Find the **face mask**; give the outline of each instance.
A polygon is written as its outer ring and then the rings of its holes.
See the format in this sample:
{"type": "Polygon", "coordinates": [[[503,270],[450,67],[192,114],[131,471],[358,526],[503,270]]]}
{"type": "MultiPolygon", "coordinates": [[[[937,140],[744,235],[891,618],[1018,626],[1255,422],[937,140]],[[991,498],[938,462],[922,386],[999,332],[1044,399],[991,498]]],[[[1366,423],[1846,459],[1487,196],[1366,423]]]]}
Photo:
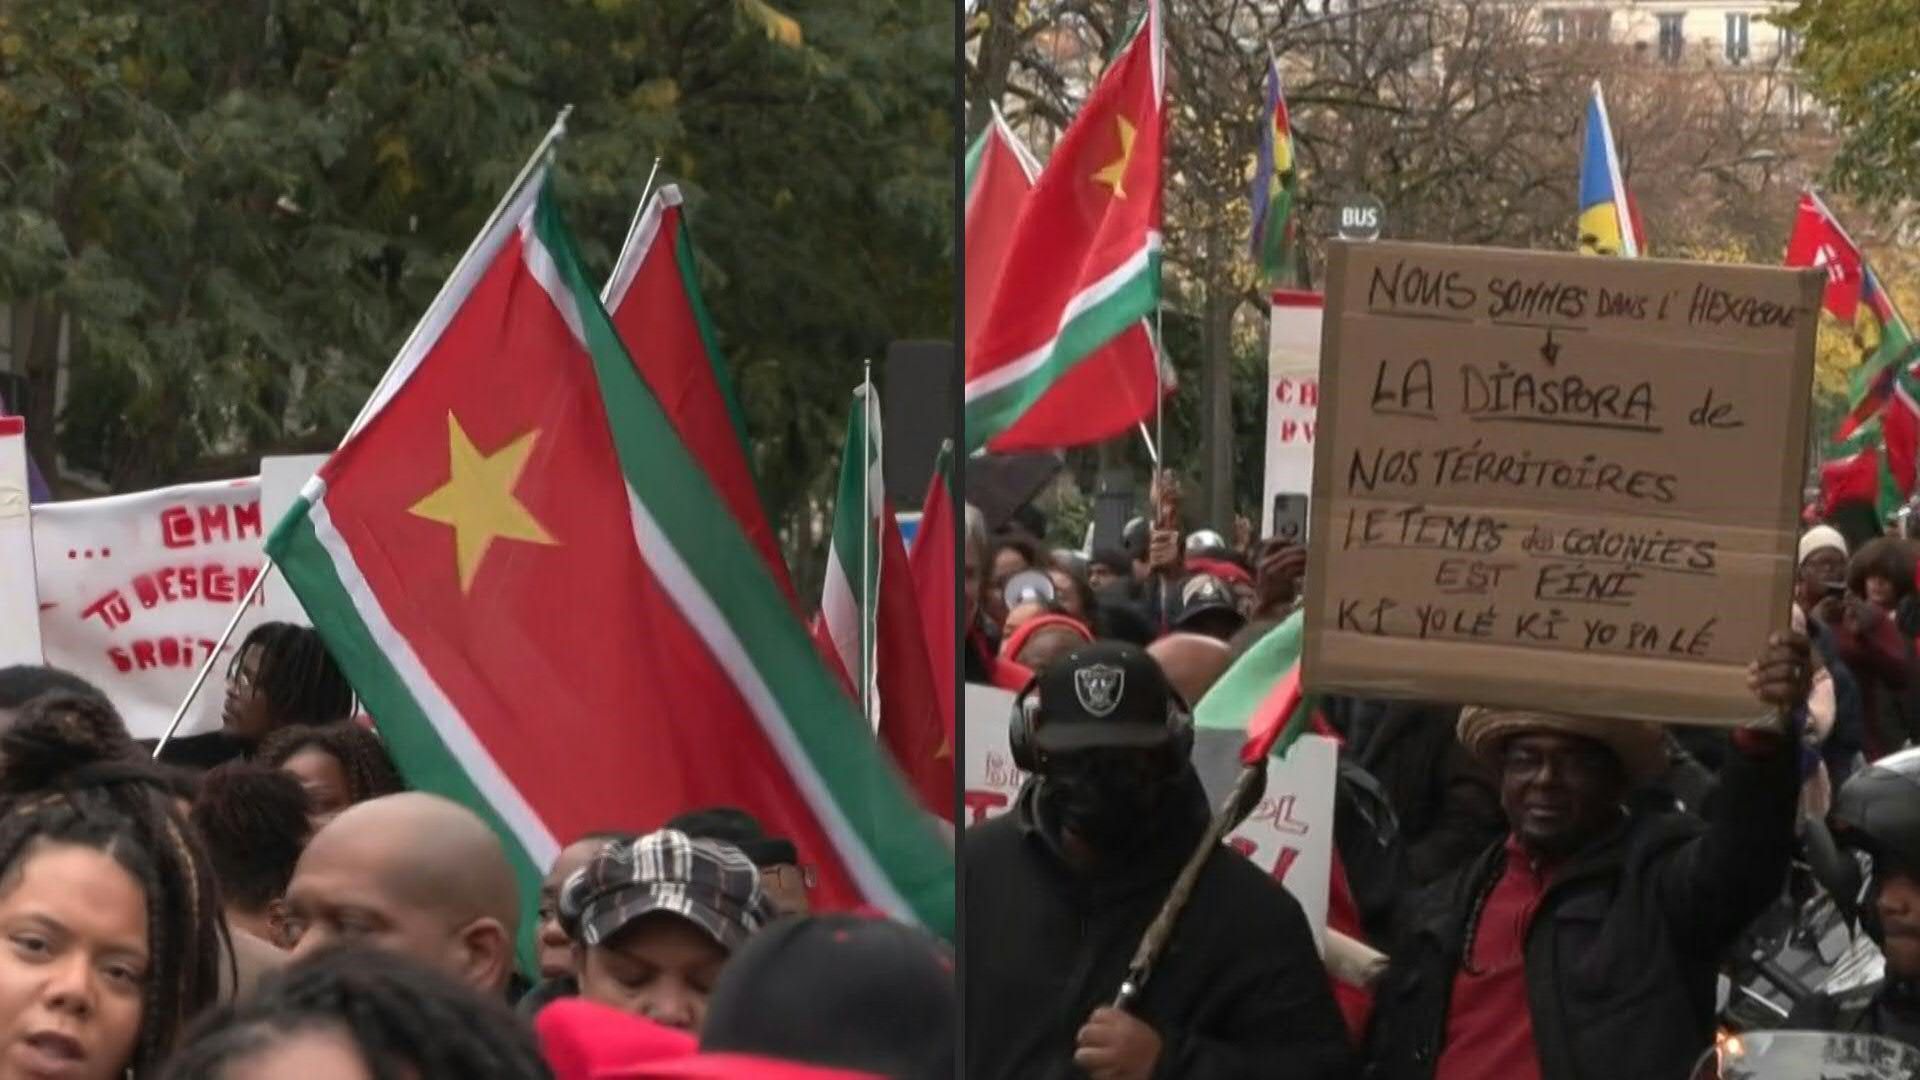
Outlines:
{"type": "Polygon", "coordinates": [[[1165,785],[1165,777],[1152,756],[1133,751],[1120,757],[1103,757],[1096,753],[1059,757],[1045,776],[1039,795],[1053,819],[1098,851],[1109,853],[1125,849],[1151,828],[1165,785]]]}

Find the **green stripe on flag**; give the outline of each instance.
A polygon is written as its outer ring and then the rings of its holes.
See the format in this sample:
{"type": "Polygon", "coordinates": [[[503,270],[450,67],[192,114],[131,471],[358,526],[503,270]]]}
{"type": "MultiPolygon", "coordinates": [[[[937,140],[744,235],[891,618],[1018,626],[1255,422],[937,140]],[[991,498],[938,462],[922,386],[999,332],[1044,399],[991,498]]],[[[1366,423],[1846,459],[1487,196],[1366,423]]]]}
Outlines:
{"type": "MultiPolygon", "coordinates": [[[[1304,612],[1296,610],[1261,638],[1228,668],[1194,708],[1195,727],[1245,732],[1252,716],[1288,672],[1298,665],[1304,643],[1304,612]]],[[[1272,752],[1282,757],[1295,738],[1306,730],[1311,712],[1318,702],[1305,697],[1289,719],[1272,752]]]]}
{"type": "Polygon", "coordinates": [[[844,846],[840,855],[865,890],[890,889],[909,909],[889,913],[914,919],[951,940],[955,921],[952,855],[913,800],[845,694],[821,662],[808,634],[786,603],[768,571],[677,436],[673,426],[634,369],[585,275],[550,194],[543,196],[536,217],[537,242],[548,250],[569,288],[598,378],[617,450],[634,500],[636,533],[650,565],[753,707],[760,692],[771,694],[777,715],[760,714],[763,729],[784,756],[795,746],[805,760],[787,762],[803,792],[817,778],[831,807],[809,800],[828,835],[844,846]],[[736,642],[752,670],[738,671],[723,652],[736,642]],[[666,549],[649,549],[643,529],[657,527],[666,549]],[[863,866],[885,876],[882,882],[862,881],[863,866]],[[698,597],[673,592],[682,583],[698,589],[698,597]],[[684,568],[690,583],[674,578],[684,568]],[[723,619],[723,627],[702,620],[723,619]]]}
{"type": "Polygon", "coordinates": [[[1161,255],[1157,247],[1148,251],[1145,267],[1129,277],[1110,294],[1071,317],[1031,368],[1006,384],[975,395],[970,387],[965,405],[965,437],[969,454],[985,446],[993,437],[1012,427],[1045,393],[1080,362],[1154,310],[1159,300],[1161,255]]]}
{"type": "Polygon", "coordinates": [[[509,826],[440,737],[420,702],[374,637],[340,579],[335,559],[352,559],[350,551],[334,551],[319,538],[312,519],[312,504],[302,496],[275,528],[265,548],[297,594],[304,610],[368,711],[401,774],[411,788],[450,798],[478,814],[501,839],[520,890],[522,918],[517,947],[524,971],[538,974],[537,920],[530,915],[538,910],[539,891],[545,870],[530,854],[523,839],[509,826]]]}
{"type": "Polygon", "coordinates": [[[691,237],[691,227],[683,206],[677,233],[674,256],[688,304],[696,324],[704,351],[749,466],[753,459],[746,420],[731,378],[718,346],[717,336],[698,281],[697,260],[691,237]]]}
{"type": "Polygon", "coordinates": [[[979,166],[983,158],[994,128],[992,119],[982,130],[968,150],[965,159],[964,177],[962,198],[964,203],[965,197],[972,191],[979,166]]]}

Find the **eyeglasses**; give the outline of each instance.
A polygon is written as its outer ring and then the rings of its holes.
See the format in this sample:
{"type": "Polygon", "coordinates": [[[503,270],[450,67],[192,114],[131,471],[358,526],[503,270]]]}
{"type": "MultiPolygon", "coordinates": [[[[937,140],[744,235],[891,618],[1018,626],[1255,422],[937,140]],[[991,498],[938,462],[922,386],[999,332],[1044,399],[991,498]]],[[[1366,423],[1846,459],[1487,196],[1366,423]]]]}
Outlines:
{"type": "Polygon", "coordinates": [[[1513,747],[1504,754],[1503,763],[1506,772],[1519,778],[1533,779],[1550,767],[1554,776],[1577,776],[1584,779],[1603,775],[1618,764],[1607,750],[1597,747],[1580,747],[1566,750],[1544,751],[1531,747],[1513,747]]]}
{"type": "Polygon", "coordinates": [[[803,888],[810,890],[817,886],[817,874],[812,866],[798,866],[790,864],[778,864],[763,868],[763,874],[779,881],[784,886],[790,885],[786,879],[791,875],[797,875],[803,888]]]}

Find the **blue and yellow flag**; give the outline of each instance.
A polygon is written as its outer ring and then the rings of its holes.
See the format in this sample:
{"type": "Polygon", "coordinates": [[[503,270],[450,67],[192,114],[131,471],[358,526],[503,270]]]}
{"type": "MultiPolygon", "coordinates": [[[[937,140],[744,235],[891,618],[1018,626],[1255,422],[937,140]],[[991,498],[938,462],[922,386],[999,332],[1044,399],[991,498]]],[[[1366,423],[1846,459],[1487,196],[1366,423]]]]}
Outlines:
{"type": "Polygon", "coordinates": [[[1587,109],[1580,178],[1580,213],[1578,223],[1578,248],[1581,253],[1638,258],[1645,250],[1644,237],[1630,195],[1625,187],[1600,86],[1596,80],[1587,109]]]}
{"type": "Polygon", "coordinates": [[[1284,276],[1291,278],[1294,262],[1294,224],[1292,214],[1296,176],[1290,123],[1275,61],[1270,57],[1266,83],[1259,154],[1253,183],[1251,252],[1268,282],[1277,282],[1284,276]]]}

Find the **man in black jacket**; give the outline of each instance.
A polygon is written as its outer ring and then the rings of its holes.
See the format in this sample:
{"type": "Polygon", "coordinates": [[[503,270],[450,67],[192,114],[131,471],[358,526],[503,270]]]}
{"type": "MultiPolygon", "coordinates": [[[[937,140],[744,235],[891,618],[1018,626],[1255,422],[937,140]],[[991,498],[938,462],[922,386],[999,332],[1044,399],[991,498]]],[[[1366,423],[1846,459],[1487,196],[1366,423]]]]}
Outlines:
{"type": "Polygon", "coordinates": [[[1399,913],[1389,970],[1378,989],[1369,1046],[1370,1075],[1394,1080],[1680,1078],[1710,1043],[1714,1012],[1714,975],[1721,953],[1783,887],[1792,840],[1798,780],[1792,743],[1780,732],[1782,712],[1803,715],[1811,671],[1807,640],[1801,635],[1778,635],[1748,675],[1759,702],[1778,712],[1738,732],[1722,778],[1722,811],[1708,824],[1683,813],[1628,812],[1621,806],[1631,784],[1656,774],[1665,764],[1665,737],[1656,725],[1519,711],[1469,709],[1459,721],[1460,740],[1497,770],[1510,834],[1464,867],[1411,897],[1399,913]]]}
{"type": "Polygon", "coordinates": [[[1814,862],[1825,884],[1842,908],[1860,919],[1869,936],[1882,950],[1885,963],[1884,984],[1866,1000],[1841,1000],[1824,992],[1797,1003],[1785,1026],[1880,1035],[1920,1048],[1920,749],[1910,749],[1882,758],[1850,778],[1837,795],[1827,821],[1844,854],[1837,868],[1814,862]],[[1871,869],[1863,883],[1853,851],[1867,855],[1871,869]]]}
{"type": "Polygon", "coordinates": [[[1102,641],[1076,650],[1043,673],[1023,697],[1014,722],[1015,760],[1034,773],[1009,813],[964,834],[964,952],[966,1076],[975,1080],[1075,1078],[1118,1080],[1348,1077],[1353,1063],[1326,974],[1299,905],[1269,877],[1224,845],[1213,851],[1144,991],[1128,1012],[1110,1008],[1136,946],[1207,827],[1210,809],[1188,758],[1192,732],[1185,708],[1151,659],[1135,646],[1102,641]]]}

